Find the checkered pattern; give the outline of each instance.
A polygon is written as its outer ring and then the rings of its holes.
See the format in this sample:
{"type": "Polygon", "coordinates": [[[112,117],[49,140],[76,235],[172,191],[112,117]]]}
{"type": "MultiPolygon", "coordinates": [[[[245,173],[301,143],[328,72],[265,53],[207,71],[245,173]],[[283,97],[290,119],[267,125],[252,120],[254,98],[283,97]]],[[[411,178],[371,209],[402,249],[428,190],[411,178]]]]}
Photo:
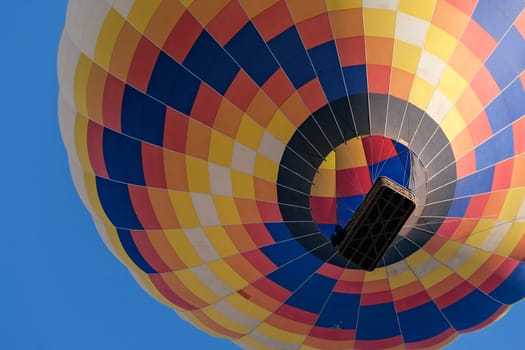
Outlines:
{"type": "Polygon", "coordinates": [[[523,1],[389,0],[342,1],[160,0],[70,0],[59,52],[60,125],[76,187],[107,245],[147,291],[205,332],[228,338],[246,349],[434,348],[444,346],[459,334],[480,328],[499,318],[509,306],[525,296],[525,176],[525,72],[525,14],[523,1]],[[421,210],[410,232],[388,251],[382,266],[371,273],[356,269],[337,259],[320,227],[326,223],[332,224],[348,213],[324,209],[323,197],[343,203],[366,192],[366,186],[357,188],[339,184],[347,177],[371,180],[371,169],[383,159],[374,157],[395,148],[398,160],[403,146],[424,165],[427,189],[421,210]]]}

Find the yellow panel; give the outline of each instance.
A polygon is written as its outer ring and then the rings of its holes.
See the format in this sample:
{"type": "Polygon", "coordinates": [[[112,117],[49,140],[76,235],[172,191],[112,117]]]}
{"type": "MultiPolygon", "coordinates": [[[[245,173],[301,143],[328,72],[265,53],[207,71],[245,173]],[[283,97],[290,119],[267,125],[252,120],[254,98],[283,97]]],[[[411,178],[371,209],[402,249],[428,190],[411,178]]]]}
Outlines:
{"type": "Polygon", "coordinates": [[[228,286],[233,290],[240,290],[245,287],[250,283],[244,279],[235,271],[223,260],[218,260],[207,265],[215,274],[219,278],[228,286]]]}
{"type": "Polygon", "coordinates": [[[195,0],[179,0],[185,7],[189,7],[195,0]]]}
{"type": "Polygon", "coordinates": [[[517,188],[509,190],[498,219],[503,220],[513,220],[517,217],[522,204],[525,198],[525,189],[521,188],[517,188]]]}
{"type": "Polygon", "coordinates": [[[325,158],[322,162],[320,166],[319,165],[319,170],[325,170],[323,169],[330,170],[335,170],[336,168],[336,153],[333,151],[331,151],[325,158]]]}
{"type": "Polygon", "coordinates": [[[434,254],[434,258],[439,261],[443,263],[445,263],[449,261],[452,257],[456,255],[458,251],[461,247],[461,243],[451,240],[449,240],[445,242],[445,244],[434,254]]]}
{"type": "Polygon", "coordinates": [[[399,40],[395,40],[394,46],[394,50],[392,62],[393,66],[405,71],[411,73],[415,75],[417,70],[421,54],[422,49],[421,48],[399,40]]]}
{"type": "Polygon", "coordinates": [[[392,290],[393,289],[398,288],[405,285],[409,284],[417,280],[417,277],[410,269],[399,274],[393,276],[389,276],[389,284],[392,290]]]}
{"type": "Polygon", "coordinates": [[[235,308],[242,311],[243,313],[252,318],[261,321],[267,318],[271,313],[258,305],[252,302],[238,294],[235,293],[228,296],[224,299],[227,302],[235,308]]]}
{"type": "Polygon", "coordinates": [[[476,250],[462,266],[455,271],[460,276],[465,279],[469,279],[472,275],[474,273],[488,260],[491,254],[481,250],[476,250]]]}
{"type": "Polygon", "coordinates": [[[272,118],[272,119],[267,127],[268,131],[274,135],[278,139],[285,144],[287,144],[293,135],[296,130],[296,128],[287,118],[279,108],[272,118]]]}
{"type": "Polygon", "coordinates": [[[430,255],[425,251],[421,249],[419,249],[411,255],[409,257],[405,258],[405,261],[413,268],[418,266],[430,258],[430,255]]]}
{"type": "Polygon", "coordinates": [[[229,319],[228,317],[212,306],[207,307],[201,310],[211,319],[225,328],[232,331],[243,334],[246,334],[250,332],[251,328],[244,325],[238,323],[233,320],[229,319]]]}
{"type": "Polygon", "coordinates": [[[144,33],[145,30],[153,15],[161,2],[161,0],[136,0],[133,5],[128,16],[128,22],[134,26],[140,33],[144,33]]]}
{"type": "Polygon", "coordinates": [[[214,303],[220,300],[220,297],[211,290],[198,278],[194,274],[191,270],[183,270],[174,272],[176,275],[187,288],[196,296],[200,298],[207,303],[210,304],[214,303]]]}
{"type": "Polygon", "coordinates": [[[283,330],[272,326],[267,323],[263,323],[255,330],[267,336],[272,339],[275,339],[284,343],[297,344],[302,343],[307,336],[303,334],[298,334],[283,330]]]}
{"type": "Polygon", "coordinates": [[[254,150],[258,149],[260,143],[263,136],[264,130],[255,120],[244,114],[236,136],[236,140],[254,150]]]}
{"type": "Polygon", "coordinates": [[[145,36],[147,37],[159,47],[163,47],[173,28],[173,27],[179,20],[185,11],[185,7],[180,3],[176,1],[169,1],[162,1],[161,3],[152,17],[144,32],[145,36]]]}
{"type": "MultiPolygon", "coordinates": [[[[262,350],[275,350],[273,347],[267,346],[263,344],[258,340],[256,340],[248,336],[241,338],[241,341],[249,346],[249,349],[262,350]]],[[[250,0],[252,1],[254,0],[250,0]]]]}
{"type": "Polygon", "coordinates": [[[75,105],[77,112],[84,116],[88,116],[87,105],[87,95],[86,95],[89,77],[91,72],[92,62],[88,57],[81,53],[76,68],[74,82],[74,89],[75,105]]]}
{"type": "Polygon", "coordinates": [[[87,135],[88,119],[77,114],[75,120],[74,139],[77,153],[80,163],[85,170],[93,175],[93,171],[88,153],[87,142],[87,135]]]}
{"type": "Polygon", "coordinates": [[[242,223],[233,198],[229,197],[219,196],[213,196],[213,199],[217,213],[219,217],[221,224],[225,225],[238,224],[242,223]]]}
{"type": "Polygon", "coordinates": [[[209,152],[209,161],[226,167],[230,167],[232,158],[233,150],[233,145],[234,143],[232,139],[212,129],[211,134],[209,152]]]}
{"type": "Polygon", "coordinates": [[[388,278],[386,268],[382,267],[379,267],[372,271],[366,271],[364,276],[363,281],[367,282],[381,280],[386,279],[388,278]]]}
{"type": "Polygon", "coordinates": [[[94,56],[94,61],[105,70],[109,71],[110,64],[113,51],[121,30],[125,22],[124,18],[115,10],[111,8],[100,30],[97,41],[94,56]]]}
{"type": "Polygon", "coordinates": [[[439,84],[438,88],[452,103],[456,102],[467,87],[468,83],[453,69],[449,66],[447,66],[444,71],[439,84]]]}
{"type": "Polygon", "coordinates": [[[203,228],[207,238],[214,247],[218,254],[222,257],[226,257],[238,254],[239,252],[238,250],[229,237],[222,226],[216,227],[209,227],[203,228]]]}
{"type": "Polygon", "coordinates": [[[258,154],[257,153],[254,172],[255,176],[260,178],[265,179],[271,182],[276,182],[277,178],[278,170],[278,164],[262,155],[258,154]]]}
{"type": "Polygon", "coordinates": [[[243,8],[250,18],[254,17],[268,8],[274,5],[279,0],[258,0],[256,1],[252,0],[239,0],[239,2],[243,8]]]}
{"type": "Polygon", "coordinates": [[[362,6],[362,0],[326,0],[326,6],[328,10],[328,11],[332,11],[348,9],[355,8],[361,8],[362,6]]]}
{"type": "Polygon", "coordinates": [[[466,244],[470,245],[474,247],[481,247],[485,241],[488,237],[496,221],[490,220],[480,220],[476,225],[472,232],[466,240],[466,244]]]}
{"type": "Polygon", "coordinates": [[[414,79],[409,98],[409,102],[420,108],[420,109],[425,111],[435,90],[434,86],[417,76],[414,79]]]}
{"type": "Polygon", "coordinates": [[[185,156],[186,165],[186,169],[188,181],[188,189],[192,192],[211,193],[208,166],[207,162],[190,156],[185,156]]]}
{"type": "Polygon", "coordinates": [[[170,244],[172,249],[186,266],[190,267],[200,265],[204,262],[200,257],[191,243],[188,239],[184,231],[176,229],[178,230],[165,230],[165,235],[170,244]]]}
{"type": "Polygon", "coordinates": [[[178,220],[182,228],[198,227],[200,226],[200,222],[196,214],[194,209],[192,200],[189,193],[186,192],[170,191],[169,192],[170,199],[178,220]]]}
{"type": "Polygon", "coordinates": [[[227,4],[229,0],[216,0],[212,1],[206,0],[196,0],[191,3],[191,5],[189,9],[193,16],[199,21],[202,26],[206,26],[227,4]]]}
{"type": "Polygon", "coordinates": [[[510,256],[510,255],[517,245],[522,239],[525,233],[525,222],[514,222],[506,233],[504,239],[502,240],[497,248],[494,252],[499,255],[506,256],[510,256]]]}
{"type": "Polygon", "coordinates": [[[231,178],[233,190],[233,197],[255,199],[255,188],[253,180],[253,176],[251,175],[234,170],[231,170],[231,178]]]}
{"type": "Polygon", "coordinates": [[[419,0],[399,0],[398,9],[403,12],[415,17],[428,21],[432,18],[436,1],[437,0],[427,0],[423,1],[419,0]]]}
{"type": "Polygon", "coordinates": [[[431,24],[428,30],[426,42],[424,46],[425,50],[440,58],[444,61],[447,62],[456,48],[458,41],[458,39],[452,36],[445,31],[436,26],[431,24]]]}
{"type": "Polygon", "coordinates": [[[455,138],[459,133],[465,129],[466,123],[457,109],[453,107],[446,116],[440,124],[441,128],[448,139],[451,140],[455,138]]]}
{"type": "Polygon", "coordinates": [[[352,139],[345,144],[342,144],[336,148],[336,165],[337,169],[347,169],[356,167],[367,166],[367,161],[362,142],[361,137],[356,138],[352,139]]]}
{"type": "Polygon", "coordinates": [[[420,281],[425,288],[428,289],[440,282],[442,281],[453,273],[451,269],[443,265],[440,266],[421,278],[420,277],[420,281]]]}
{"type": "Polygon", "coordinates": [[[391,10],[383,10],[379,9],[363,8],[364,22],[364,28],[366,36],[374,36],[392,38],[394,37],[395,30],[396,16],[396,12],[391,10]]]}

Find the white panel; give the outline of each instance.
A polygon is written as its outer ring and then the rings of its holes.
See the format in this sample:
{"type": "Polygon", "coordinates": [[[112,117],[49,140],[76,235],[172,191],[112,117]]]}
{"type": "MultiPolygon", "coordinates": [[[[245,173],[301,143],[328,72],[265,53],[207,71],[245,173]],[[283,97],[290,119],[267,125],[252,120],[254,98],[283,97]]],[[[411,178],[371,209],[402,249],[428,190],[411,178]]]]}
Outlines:
{"type": "Polygon", "coordinates": [[[200,281],[204,284],[217,295],[222,298],[235,292],[229,287],[212,271],[205,265],[201,265],[194,267],[190,268],[190,269],[200,281]]]}
{"type": "Polygon", "coordinates": [[[412,268],[415,275],[419,278],[421,278],[427,275],[442,265],[440,262],[433,258],[429,258],[418,266],[412,268]]]}
{"type": "Polygon", "coordinates": [[[463,244],[456,254],[447,261],[445,262],[448,267],[449,267],[453,270],[458,270],[471,256],[476,250],[476,249],[470,246],[464,245],[463,244]]]}
{"type": "Polygon", "coordinates": [[[287,350],[294,350],[298,349],[302,345],[300,344],[286,343],[270,338],[263,334],[258,332],[259,331],[255,331],[249,335],[260,343],[274,349],[287,350]]]}
{"type": "Polygon", "coordinates": [[[269,132],[266,130],[264,133],[261,143],[258,150],[259,153],[274,161],[274,162],[279,164],[283,154],[286,147],[286,145],[279,140],[269,132]]]}
{"type": "Polygon", "coordinates": [[[60,93],[63,97],[71,106],[75,106],[74,91],[74,83],[77,66],[80,55],[80,51],[74,44],[66,33],[65,35],[62,35],[58,52],[57,68],[59,85],[60,85],[60,93]]]}
{"type": "Polygon", "coordinates": [[[387,9],[392,10],[396,10],[398,7],[398,0],[364,0],[363,3],[363,7],[370,8],[387,9]]]}
{"type": "Polygon", "coordinates": [[[232,168],[240,171],[246,173],[253,175],[254,165],[255,165],[256,153],[255,151],[237,142],[234,143],[233,151],[232,168]]]}
{"type": "Polygon", "coordinates": [[[70,159],[75,162],[79,161],[78,155],[76,151],[75,134],[75,130],[76,112],[71,106],[64,98],[61,91],[59,96],[58,105],[59,122],[59,126],[63,141],[70,159]]]}
{"type": "Polygon", "coordinates": [[[86,191],[85,178],[84,180],[85,172],[83,168],[77,161],[70,158],[69,161],[69,167],[74,184],[77,192],[83,203],[92,215],[94,217],[96,216],[90,202],[89,197],[86,191]]]}
{"type": "Polygon", "coordinates": [[[260,322],[260,321],[249,316],[243,313],[224,300],[222,300],[213,305],[213,306],[224,315],[228,318],[238,323],[250,328],[256,328],[260,322]]]}
{"type": "Polygon", "coordinates": [[[426,37],[429,25],[429,23],[418,18],[405,14],[401,12],[398,12],[396,22],[395,38],[408,43],[419,47],[423,47],[425,42],[426,37]]]}
{"type": "Polygon", "coordinates": [[[135,1],[136,0],[110,0],[108,1],[112,6],[122,17],[127,18],[132,7],[135,1]]]}
{"type": "Polygon", "coordinates": [[[208,163],[210,183],[211,187],[211,193],[214,195],[227,196],[232,197],[232,190],[231,169],[212,163],[208,163]]]}
{"type": "Polygon", "coordinates": [[[199,218],[201,226],[207,227],[208,226],[220,226],[220,221],[218,216],[216,210],[212,197],[208,194],[196,193],[191,193],[192,202],[196,213],[199,218]]]}
{"type": "Polygon", "coordinates": [[[405,260],[401,260],[393,264],[386,266],[387,271],[387,275],[390,277],[398,275],[403,273],[410,269],[409,265],[407,264],[405,260]]]}
{"type": "Polygon", "coordinates": [[[429,116],[433,119],[439,124],[445,117],[452,107],[452,104],[449,99],[440,92],[440,90],[435,90],[434,94],[431,99],[426,111],[429,116]]]}
{"type": "Polygon", "coordinates": [[[204,262],[216,261],[216,260],[220,259],[220,255],[217,252],[212,244],[209,240],[204,232],[201,228],[193,228],[189,229],[183,229],[186,236],[197,253],[204,262]]]}
{"type": "Polygon", "coordinates": [[[435,56],[424,50],[423,49],[416,75],[425,80],[433,86],[437,86],[442,76],[445,69],[446,65],[442,60],[435,56]]]}
{"type": "Polygon", "coordinates": [[[481,249],[492,252],[494,252],[500,244],[503,239],[504,239],[513,223],[511,222],[498,222],[493,228],[490,232],[485,240],[481,246],[481,249]]]}

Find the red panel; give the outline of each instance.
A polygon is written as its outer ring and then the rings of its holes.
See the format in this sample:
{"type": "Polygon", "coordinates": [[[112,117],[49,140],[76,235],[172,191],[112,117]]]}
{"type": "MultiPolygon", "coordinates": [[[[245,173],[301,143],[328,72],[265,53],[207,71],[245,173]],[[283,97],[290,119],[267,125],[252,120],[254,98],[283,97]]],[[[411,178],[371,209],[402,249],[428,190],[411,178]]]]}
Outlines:
{"type": "Polygon", "coordinates": [[[336,188],[337,194],[336,192],[337,197],[345,197],[350,196],[361,195],[365,194],[370,190],[372,186],[372,182],[370,177],[370,173],[368,167],[365,166],[361,167],[356,167],[348,169],[336,171],[336,181],[337,185],[336,188]]]}
{"type": "Polygon", "coordinates": [[[220,95],[205,84],[201,84],[198,92],[191,112],[191,116],[195,119],[200,121],[208,126],[213,127],[216,115],[222,100],[222,96],[220,95]]]}
{"type": "Polygon", "coordinates": [[[369,64],[367,66],[368,82],[369,92],[387,94],[389,90],[390,78],[390,72],[391,66],[369,64]]]}
{"type": "Polygon", "coordinates": [[[128,184],[128,188],[131,201],[136,214],[144,229],[148,230],[149,229],[156,230],[162,228],[158,220],[151,204],[151,201],[148,194],[148,189],[143,186],[137,186],[128,184]]]}
{"type": "Polygon", "coordinates": [[[339,280],[343,272],[343,268],[338,266],[333,265],[325,262],[318,270],[317,273],[320,275],[331,278],[335,280],[339,280]]]}
{"type": "Polygon", "coordinates": [[[259,89],[255,83],[251,79],[244,71],[240,70],[230,85],[224,96],[239,108],[244,111],[245,111],[255,96],[259,89]]]}
{"type": "Polygon", "coordinates": [[[277,3],[257,15],[253,20],[254,25],[256,26],[259,33],[263,38],[267,42],[291,27],[294,23],[289,12],[285,1],[278,1],[277,3]]]}
{"type": "Polygon", "coordinates": [[[457,178],[460,179],[467,176],[468,175],[474,173],[476,170],[476,158],[475,151],[473,150],[469,152],[464,156],[456,161],[456,166],[457,178]]]}
{"type": "Polygon", "coordinates": [[[453,328],[449,328],[440,334],[426,340],[410,343],[406,343],[405,345],[407,349],[414,349],[441,348],[450,342],[452,338],[456,337],[456,332],[453,328]]]}
{"type": "Polygon", "coordinates": [[[354,37],[339,39],[336,40],[336,43],[342,67],[365,64],[366,60],[365,47],[365,40],[363,36],[358,37],[354,37]]]}
{"type": "Polygon", "coordinates": [[[243,222],[254,223],[261,222],[263,221],[260,216],[257,204],[255,200],[249,199],[238,198],[234,198],[235,204],[238,212],[243,222]]]}
{"type": "Polygon", "coordinates": [[[490,194],[479,194],[481,195],[476,195],[471,197],[468,207],[464,215],[465,218],[482,218],[484,209],[490,197],[490,194]]]}
{"type": "MultiPolygon", "coordinates": [[[[439,297],[434,300],[436,304],[441,310],[457,302],[473,291],[474,287],[467,282],[465,281],[454,287],[449,289],[450,291],[439,297]]],[[[445,281],[448,283],[451,281],[445,281]]]]}
{"type": "Polygon", "coordinates": [[[127,79],[128,83],[142,92],[146,92],[149,84],[150,79],[160,51],[161,50],[157,47],[146,38],[142,37],[133,56],[133,59],[129,70],[127,79]]]}
{"type": "Polygon", "coordinates": [[[479,145],[488,139],[493,136],[493,135],[485,110],[472,120],[472,122],[468,126],[472,139],[474,147],[479,145]]]}
{"type": "Polygon", "coordinates": [[[514,142],[514,153],[517,154],[525,153],[525,140],[523,140],[524,134],[525,136],[525,116],[522,116],[521,118],[515,121],[512,125],[513,136],[514,140],[522,140],[521,142],[514,142]]]}
{"type": "Polygon", "coordinates": [[[261,217],[264,222],[279,222],[283,220],[278,206],[276,203],[272,203],[261,201],[257,201],[257,206],[258,206],[261,217]]]}
{"type": "Polygon", "coordinates": [[[202,27],[198,22],[191,14],[190,12],[186,11],[174,27],[163,46],[163,50],[180,63],[184,61],[185,58],[190,51],[202,31],[202,27]]]}
{"type": "Polygon", "coordinates": [[[295,90],[282,68],[280,68],[263,84],[262,88],[273,101],[277,106],[281,106],[293,93],[295,90]]]}
{"type": "Polygon", "coordinates": [[[319,315],[316,313],[308,312],[286,304],[282,304],[276,311],[277,314],[286,318],[299,322],[311,325],[315,323],[319,315]]]}
{"type": "Polygon", "coordinates": [[[164,262],[157,253],[157,252],[149,240],[147,232],[143,231],[131,231],[132,238],[142,256],[148,263],[151,266],[159,273],[171,272],[171,269],[164,262]]]}
{"type": "Polygon", "coordinates": [[[158,291],[168,300],[174,304],[186,310],[194,310],[198,307],[187,302],[186,298],[181,297],[172,290],[166,283],[163,279],[162,275],[158,274],[149,275],[150,280],[158,291]]]}
{"type": "Polygon", "coordinates": [[[308,19],[302,22],[297,24],[297,28],[301,37],[304,46],[307,50],[333,40],[333,35],[331,29],[330,22],[327,12],[321,14],[314,17],[308,19]]]}
{"type": "Polygon", "coordinates": [[[479,286],[479,289],[485,293],[488,294],[492,293],[495,289],[501,285],[515,269],[520,262],[509,259],[506,259],[492,275],[479,286]]]}
{"type": "Polygon", "coordinates": [[[237,1],[231,1],[208,23],[207,28],[208,32],[214,37],[221,46],[224,46],[249,20],[249,19],[237,1]]]}
{"type": "MultiPolygon", "coordinates": [[[[323,338],[323,340],[353,340],[355,337],[355,330],[349,330],[333,328],[326,328],[314,326],[310,334],[312,337],[323,338]]],[[[343,348],[338,348],[341,349],[343,348]]]]}
{"type": "Polygon", "coordinates": [[[163,150],[159,147],[149,144],[145,143],[141,143],[142,153],[142,158],[143,168],[146,185],[151,187],[166,188],[166,183],[165,170],[163,156],[163,150]]]}
{"type": "Polygon", "coordinates": [[[311,211],[313,219],[316,223],[323,224],[331,224],[337,222],[336,197],[320,197],[310,196],[310,203],[311,211]]]}
{"type": "Polygon", "coordinates": [[[288,299],[292,293],[278,284],[265,277],[253,283],[252,285],[273,299],[281,301],[281,303],[288,299]]]}
{"type": "Polygon", "coordinates": [[[255,244],[259,247],[261,247],[273,244],[275,241],[271,235],[268,231],[265,225],[260,223],[256,223],[252,224],[245,224],[244,226],[255,244]]]}
{"type": "Polygon", "coordinates": [[[477,4],[478,0],[445,0],[468,15],[472,14],[477,4]]]}
{"type": "Polygon", "coordinates": [[[390,290],[385,291],[372,293],[363,293],[361,296],[360,305],[363,306],[381,304],[387,303],[391,303],[393,300],[392,295],[390,290]]]}
{"type": "Polygon", "coordinates": [[[490,101],[491,101],[500,93],[500,89],[491,74],[485,66],[483,65],[472,81],[471,86],[474,91],[484,106],[488,105],[490,101]]]}
{"type": "Polygon", "coordinates": [[[423,288],[419,286],[419,287],[422,291],[413,294],[405,298],[401,299],[395,301],[395,308],[398,313],[409,310],[432,301],[432,300],[428,294],[423,288]]]}
{"type": "Polygon", "coordinates": [[[401,335],[396,337],[388,338],[380,340],[356,340],[355,345],[357,349],[377,350],[381,350],[389,348],[393,348],[402,344],[403,342],[401,335]]]}
{"type": "Polygon", "coordinates": [[[213,320],[202,311],[200,310],[194,310],[192,313],[194,317],[198,319],[204,326],[209,328],[213,331],[225,337],[235,338],[236,339],[240,338],[245,335],[235,332],[220,325],[215,321],[213,320]]]}
{"type": "Polygon", "coordinates": [[[102,109],[103,111],[103,122],[106,127],[115,131],[121,132],[121,114],[122,102],[125,86],[125,84],[113,76],[108,73],[106,80],[103,95],[102,109]]]}
{"type": "Polygon", "coordinates": [[[497,44],[495,40],[475,21],[471,19],[468,25],[462,38],[462,42],[483,62],[486,60],[497,44]]]}
{"type": "Polygon", "coordinates": [[[166,111],[165,125],[164,130],[164,147],[168,149],[182,153],[184,153],[186,149],[186,141],[188,129],[188,124],[189,118],[177,111],[168,107],[166,111]]]}
{"type": "Polygon", "coordinates": [[[267,275],[276,270],[277,266],[263,253],[259,249],[253,250],[242,254],[262,275],[267,275]]]}
{"type": "Polygon", "coordinates": [[[362,142],[368,165],[378,163],[387,159],[397,156],[397,151],[392,141],[384,137],[380,136],[372,136],[368,137],[362,138],[362,142]]]}
{"type": "Polygon", "coordinates": [[[298,91],[304,102],[311,112],[316,111],[328,103],[320,84],[317,79],[313,79],[301,87],[298,91]]]}
{"type": "Polygon", "coordinates": [[[103,149],[103,134],[104,128],[98,124],[97,124],[92,121],[88,121],[87,132],[87,148],[89,159],[95,175],[97,175],[108,179],[109,177],[105,165],[103,149]]]}
{"type": "Polygon", "coordinates": [[[513,165],[514,165],[514,160],[515,159],[511,158],[495,165],[494,175],[493,180],[492,187],[492,191],[496,191],[500,190],[509,189],[511,185],[513,165]]]}

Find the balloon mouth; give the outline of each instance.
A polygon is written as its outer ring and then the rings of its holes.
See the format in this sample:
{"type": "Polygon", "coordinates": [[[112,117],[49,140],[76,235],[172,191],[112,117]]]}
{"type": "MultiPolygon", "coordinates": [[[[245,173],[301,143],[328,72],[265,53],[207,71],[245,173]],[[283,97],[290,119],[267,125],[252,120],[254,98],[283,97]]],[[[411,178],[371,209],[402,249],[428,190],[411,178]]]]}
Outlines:
{"type": "Polygon", "coordinates": [[[385,176],[414,192],[416,207],[377,266],[382,267],[390,265],[406,258],[423,247],[439,229],[448,216],[455,193],[456,173],[455,158],[449,141],[437,123],[426,113],[410,103],[391,96],[378,94],[364,94],[345,97],[332,102],[316,111],[299,126],[289,142],[281,158],[277,182],[277,191],[280,211],[285,225],[294,238],[306,251],[324,261],[344,268],[359,269],[344,258],[330,243],[330,237],[336,225],[345,226],[378,177],[385,176]],[[381,114],[370,108],[388,100],[388,108],[403,112],[402,118],[387,118],[386,108],[381,114]]]}

